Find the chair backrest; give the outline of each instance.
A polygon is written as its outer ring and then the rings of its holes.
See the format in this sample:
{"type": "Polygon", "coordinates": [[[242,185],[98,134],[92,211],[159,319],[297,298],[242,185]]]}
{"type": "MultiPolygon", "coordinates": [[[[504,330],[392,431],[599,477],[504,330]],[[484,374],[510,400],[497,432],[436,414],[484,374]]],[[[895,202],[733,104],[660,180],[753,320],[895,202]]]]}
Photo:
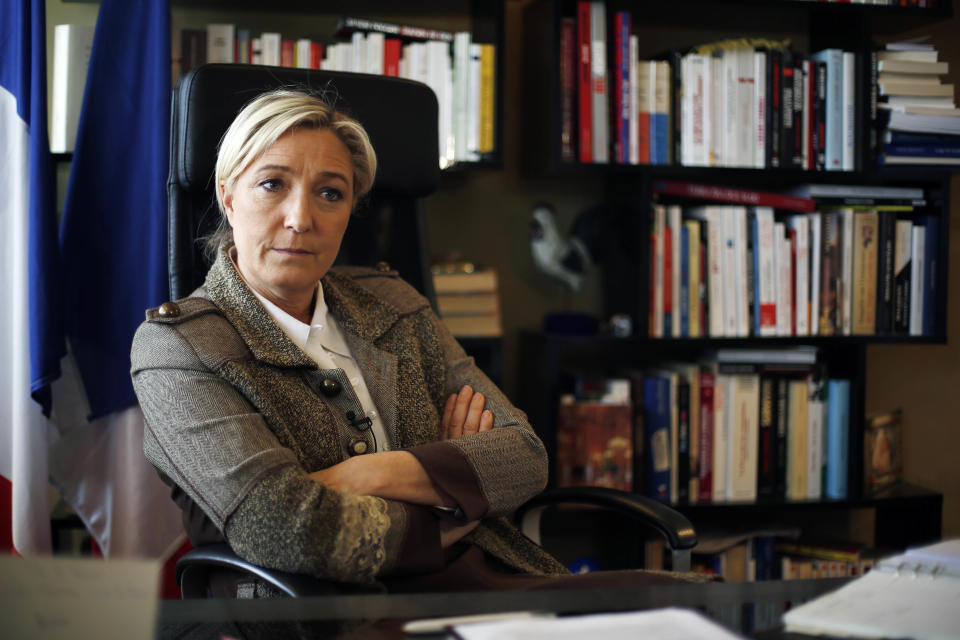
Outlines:
{"type": "Polygon", "coordinates": [[[337,262],[368,266],[383,259],[432,300],[424,227],[417,200],[435,190],[439,183],[438,104],[434,93],[424,84],[392,77],[239,64],[209,64],[192,69],[178,83],[173,93],[168,190],[168,269],[172,299],[186,296],[202,283],[209,266],[199,239],[215,231],[220,216],[215,200],[213,173],[220,139],[241,108],[260,93],[284,86],[299,86],[322,92],[336,107],[357,119],[366,128],[378,157],[378,172],[369,200],[351,221],[337,262]]]}

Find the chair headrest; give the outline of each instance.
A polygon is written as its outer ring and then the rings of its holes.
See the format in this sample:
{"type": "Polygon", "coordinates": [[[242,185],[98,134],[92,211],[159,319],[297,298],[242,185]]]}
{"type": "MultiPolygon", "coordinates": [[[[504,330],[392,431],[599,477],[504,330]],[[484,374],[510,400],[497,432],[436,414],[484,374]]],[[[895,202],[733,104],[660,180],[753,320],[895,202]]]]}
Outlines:
{"type": "Polygon", "coordinates": [[[303,69],[236,64],[208,64],[196,67],[182,78],[174,95],[170,179],[186,191],[201,192],[213,189],[212,179],[219,141],[241,108],[261,93],[284,86],[299,86],[323,92],[335,107],[358,120],[366,129],[378,158],[378,169],[373,189],[379,194],[418,197],[428,195],[439,185],[438,104],[434,92],[424,84],[394,77],[303,69]]]}

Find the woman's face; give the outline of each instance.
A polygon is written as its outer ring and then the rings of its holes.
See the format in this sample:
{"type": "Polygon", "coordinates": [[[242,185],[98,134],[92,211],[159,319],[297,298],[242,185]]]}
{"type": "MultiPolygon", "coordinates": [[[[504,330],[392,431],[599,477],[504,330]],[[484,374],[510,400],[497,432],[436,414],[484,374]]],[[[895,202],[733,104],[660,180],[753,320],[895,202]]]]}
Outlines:
{"type": "Polygon", "coordinates": [[[264,154],[241,174],[230,193],[223,191],[225,213],[232,228],[239,270],[249,285],[265,297],[286,310],[307,311],[302,305],[309,306],[317,281],[324,276],[336,258],[354,203],[352,162],[347,147],[328,129],[296,129],[280,137],[264,154]]]}

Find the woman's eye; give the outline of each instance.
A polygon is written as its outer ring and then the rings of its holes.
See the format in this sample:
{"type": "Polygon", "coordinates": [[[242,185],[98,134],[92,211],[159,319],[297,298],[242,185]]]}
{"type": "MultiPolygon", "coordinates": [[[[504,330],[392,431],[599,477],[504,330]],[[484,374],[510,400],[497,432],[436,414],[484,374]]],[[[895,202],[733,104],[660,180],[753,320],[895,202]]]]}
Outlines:
{"type": "Polygon", "coordinates": [[[342,192],[338,189],[330,187],[320,189],[320,196],[326,200],[332,202],[342,200],[343,196],[342,192]]]}
{"type": "Polygon", "coordinates": [[[260,182],[258,186],[259,186],[270,192],[275,192],[279,190],[282,186],[282,181],[275,179],[267,179],[260,182]]]}

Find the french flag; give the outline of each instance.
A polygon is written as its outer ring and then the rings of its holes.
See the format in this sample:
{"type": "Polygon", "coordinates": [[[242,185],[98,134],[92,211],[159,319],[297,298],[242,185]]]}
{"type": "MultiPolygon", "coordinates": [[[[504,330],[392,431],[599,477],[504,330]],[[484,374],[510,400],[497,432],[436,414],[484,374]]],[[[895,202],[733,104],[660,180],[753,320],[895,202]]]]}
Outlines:
{"type": "Polygon", "coordinates": [[[2,229],[0,236],[0,297],[6,308],[0,315],[0,508],[0,551],[29,555],[50,552],[51,544],[47,465],[48,422],[44,415],[51,403],[50,383],[60,375],[59,362],[65,351],[57,289],[57,246],[54,174],[47,133],[45,0],[6,0],[0,6],[0,198],[2,229]]]}

